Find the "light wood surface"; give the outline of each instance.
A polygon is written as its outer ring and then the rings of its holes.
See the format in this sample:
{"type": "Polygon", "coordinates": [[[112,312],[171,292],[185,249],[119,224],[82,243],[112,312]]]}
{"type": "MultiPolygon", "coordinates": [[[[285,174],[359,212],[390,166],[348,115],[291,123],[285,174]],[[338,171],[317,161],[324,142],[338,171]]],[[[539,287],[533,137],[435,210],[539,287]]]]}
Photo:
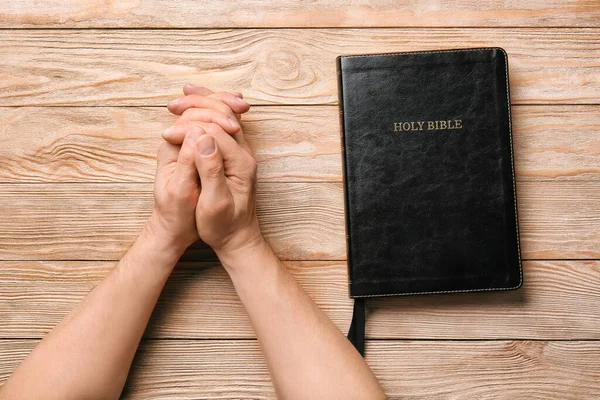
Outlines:
{"type": "MultiPolygon", "coordinates": [[[[244,118],[244,130],[259,162],[258,213],[265,235],[296,279],[342,331],[347,332],[353,302],[348,298],[335,61],[336,55],[489,46],[505,47],[509,57],[515,162],[524,276],[523,289],[508,292],[380,298],[367,301],[367,359],[391,399],[556,399],[591,400],[600,398],[600,29],[600,3],[596,0],[386,1],[340,1],[184,0],[64,1],[15,0],[0,2],[0,317],[0,384],[51,328],[62,319],[110,269],[131,244],[151,210],[155,155],[163,131],[175,121],[164,107],[189,81],[216,89],[241,91],[254,107],[244,118]]],[[[171,278],[150,321],[124,393],[124,399],[273,399],[274,391],[248,319],[227,275],[207,246],[196,245],[188,251],[171,278]]]]}
{"type": "Polygon", "coordinates": [[[107,1],[103,0],[87,0],[73,1],[47,0],[41,2],[34,0],[13,0],[0,3],[0,27],[49,27],[53,28],[94,27],[171,27],[175,28],[194,27],[204,28],[221,27],[324,27],[469,26],[580,26],[599,26],[600,14],[596,0],[532,0],[525,2],[517,0],[496,0],[476,2],[469,0],[440,1],[432,0],[401,0],[392,2],[384,0],[357,0],[346,2],[338,0],[302,2],[291,0],[268,1],[262,0],[239,0],[234,2],[225,0],[181,0],[176,3],[168,0],[107,1]]]}
{"type": "Polygon", "coordinates": [[[216,89],[240,90],[252,104],[335,104],[337,100],[335,59],[337,55],[451,48],[501,46],[508,52],[512,103],[519,104],[590,104],[600,101],[600,29],[506,29],[479,28],[471,29],[335,29],[171,30],[38,30],[0,31],[0,63],[1,79],[0,106],[47,105],[94,105],[98,106],[149,105],[161,106],[178,94],[185,82],[208,83],[216,89]]]}
{"type": "MultiPolygon", "coordinates": [[[[377,339],[467,339],[600,340],[600,320],[597,306],[600,302],[600,261],[527,261],[523,264],[525,280],[522,290],[505,292],[372,299],[367,304],[367,337],[377,339]]],[[[84,262],[62,261],[8,262],[0,263],[0,313],[3,322],[0,326],[0,338],[40,338],[54,326],[109,272],[115,262],[84,262]]],[[[146,338],[238,338],[255,338],[242,306],[226,273],[217,262],[188,263],[178,265],[161,298],[146,333],[146,338]]],[[[347,291],[347,264],[342,261],[287,261],[285,265],[315,301],[343,332],[347,331],[351,318],[352,304],[347,291]]]]}
{"type": "MultiPolygon", "coordinates": [[[[95,107],[26,107],[18,108],[0,107],[0,182],[153,182],[157,151],[162,132],[174,123],[175,119],[165,108],[95,107]]],[[[267,182],[342,181],[338,118],[337,106],[257,106],[244,116],[243,125],[247,139],[259,162],[259,180],[267,182]]],[[[518,181],[547,180],[600,180],[600,106],[519,106],[513,108],[513,135],[515,154],[516,177],[518,181]]]]}
{"type": "MultiPolygon", "coordinates": [[[[0,215],[11,215],[0,227],[0,260],[118,260],[132,243],[152,210],[152,184],[135,183],[125,184],[65,184],[3,184],[0,193],[0,215]]],[[[517,183],[519,222],[522,256],[526,259],[581,259],[600,258],[600,219],[589,217],[600,215],[600,183],[596,181],[575,181],[537,182],[517,183]]],[[[344,233],[343,190],[341,183],[277,183],[259,182],[257,193],[257,211],[263,232],[279,257],[285,260],[344,260],[346,256],[344,233]]],[[[190,255],[204,256],[211,254],[203,248],[190,250],[190,255]]]]}
{"type": "MultiPolygon", "coordinates": [[[[540,399],[556,398],[572,400],[593,399],[600,390],[600,375],[596,366],[600,355],[600,347],[594,342],[483,341],[368,341],[366,345],[366,358],[390,399],[425,398],[479,399],[483,398],[504,399],[540,399]]],[[[274,399],[274,392],[258,344],[253,340],[238,341],[210,340],[153,340],[143,341],[136,357],[124,397],[134,399],[168,398],[187,399],[198,399],[198,393],[205,393],[204,398],[237,399],[243,398],[262,399],[274,399]]],[[[0,341],[0,379],[4,378],[33,347],[37,341],[30,340],[12,341],[0,341]]]]}

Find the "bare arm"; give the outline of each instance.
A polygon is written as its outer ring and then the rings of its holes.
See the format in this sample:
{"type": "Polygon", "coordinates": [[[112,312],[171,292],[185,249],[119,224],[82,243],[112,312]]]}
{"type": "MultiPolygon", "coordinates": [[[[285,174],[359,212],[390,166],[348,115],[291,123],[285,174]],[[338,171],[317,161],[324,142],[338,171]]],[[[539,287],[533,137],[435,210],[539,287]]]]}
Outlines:
{"type": "Polygon", "coordinates": [[[246,309],[262,349],[277,392],[282,399],[303,399],[312,398],[335,399],[381,399],[385,397],[379,384],[367,364],[342,333],[316,305],[288,272],[263,240],[252,246],[230,253],[220,253],[219,258],[230,274],[236,290],[246,309]]]}
{"type": "Polygon", "coordinates": [[[214,102],[215,97],[234,105],[231,95],[213,93],[204,88],[187,88],[183,99],[168,106],[170,110],[181,117],[173,129],[165,135],[167,140],[179,144],[191,127],[197,127],[207,134],[200,137],[200,147],[207,149],[205,156],[198,156],[196,160],[202,186],[196,217],[200,237],[212,246],[231,278],[249,316],[264,355],[278,395],[286,399],[381,399],[385,396],[378,382],[365,361],[341,332],[315,304],[284,267],[264,239],[260,231],[255,209],[256,163],[240,129],[217,125],[210,121],[223,121],[236,116],[222,103],[214,102]]]}
{"type": "MultiPolygon", "coordinates": [[[[243,113],[249,107],[228,94],[214,94],[211,96],[192,96],[196,110],[181,116],[169,139],[173,144],[164,143],[159,151],[155,191],[155,208],[140,237],[114,269],[61,324],[52,331],[17,369],[2,388],[0,399],[76,399],[117,398],[121,392],[136,349],[157,299],[172,269],[183,250],[199,236],[214,249],[232,278],[237,291],[247,310],[266,358],[278,394],[285,398],[383,398],[383,392],[367,365],[339,331],[315,305],[283,267],[261,236],[255,210],[256,164],[239,128],[235,126],[236,113],[243,113]],[[227,127],[227,133],[215,121],[227,127]]],[[[184,101],[170,110],[183,114],[184,101]]]]}
{"type": "Polygon", "coordinates": [[[184,145],[182,150],[165,142],[161,148],[155,185],[155,209],[140,235],[126,254],[105,279],[92,290],[78,307],[48,334],[12,374],[0,391],[0,399],[117,399],[121,393],[134,355],[155,304],[166,281],[181,254],[198,237],[194,221],[195,203],[198,197],[197,173],[193,158],[193,146],[184,145]],[[178,156],[187,154],[189,160],[178,156]]]}
{"type": "Polygon", "coordinates": [[[132,360],[152,310],[172,268],[178,259],[153,245],[153,239],[147,238],[148,233],[144,233],[106,278],[86,297],[84,301],[44,338],[36,348],[16,370],[3,387],[0,395],[1,399],[46,399],[117,398],[121,392],[132,360]]]}

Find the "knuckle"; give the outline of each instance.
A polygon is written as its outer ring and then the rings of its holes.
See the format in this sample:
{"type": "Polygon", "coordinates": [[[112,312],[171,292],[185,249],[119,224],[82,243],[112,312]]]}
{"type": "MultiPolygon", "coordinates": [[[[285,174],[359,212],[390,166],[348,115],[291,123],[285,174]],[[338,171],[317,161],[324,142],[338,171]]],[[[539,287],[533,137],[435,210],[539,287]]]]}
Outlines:
{"type": "Polygon", "coordinates": [[[205,130],[206,123],[200,119],[188,119],[181,121],[181,120],[176,123],[173,130],[179,134],[182,134],[184,139],[191,129],[201,128],[201,130],[205,130]]]}
{"type": "Polygon", "coordinates": [[[204,203],[201,207],[201,213],[209,217],[214,217],[219,216],[225,213],[229,210],[230,204],[227,199],[220,199],[209,204],[204,203]]]}
{"type": "Polygon", "coordinates": [[[199,109],[194,108],[189,108],[185,110],[181,115],[182,118],[191,119],[197,118],[199,109]]]}
{"type": "Polygon", "coordinates": [[[213,122],[209,122],[211,123],[207,123],[206,128],[206,132],[212,135],[216,135],[220,134],[224,132],[220,125],[217,124],[213,122]]]}
{"type": "Polygon", "coordinates": [[[216,100],[221,101],[223,101],[226,97],[227,92],[221,91],[220,92],[216,92],[210,95],[209,97],[216,100]]]}
{"type": "Polygon", "coordinates": [[[192,107],[198,107],[200,108],[205,107],[206,103],[206,96],[199,94],[193,94],[189,96],[186,96],[190,98],[188,104],[192,107]]]}
{"type": "Polygon", "coordinates": [[[216,179],[220,177],[220,176],[223,171],[223,165],[220,163],[215,163],[215,164],[208,166],[206,171],[208,176],[212,179],[216,179]]]}
{"type": "Polygon", "coordinates": [[[218,105],[220,111],[229,115],[233,115],[234,114],[231,108],[230,104],[236,104],[236,96],[228,92],[216,92],[213,98],[221,102],[218,105]]]}
{"type": "Polygon", "coordinates": [[[171,184],[170,184],[166,187],[165,191],[168,198],[172,199],[176,198],[179,194],[179,190],[178,189],[175,185],[171,184]]]}
{"type": "Polygon", "coordinates": [[[256,181],[254,177],[246,176],[231,176],[230,180],[238,193],[244,196],[250,196],[255,191],[256,185],[256,181]]]}
{"type": "Polygon", "coordinates": [[[248,155],[246,159],[247,170],[250,176],[255,176],[257,172],[258,164],[254,156],[249,154],[248,155]]]}
{"type": "Polygon", "coordinates": [[[166,189],[166,197],[172,202],[176,204],[194,204],[197,199],[197,193],[193,190],[191,186],[187,185],[177,184],[169,184],[166,189]]]}
{"type": "Polygon", "coordinates": [[[193,108],[189,108],[182,113],[181,118],[186,121],[190,121],[209,122],[211,121],[211,112],[209,109],[201,108],[197,108],[191,107],[193,108]]]}
{"type": "Polygon", "coordinates": [[[215,213],[220,214],[224,213],[229,209],[230,205],[230,203],[228,199],[221,198],[215,202],[214,202],[212,206],[215,213]]]}
{"type": "Polygon", "coordinates": [[[191,165],[195,163],[194,156],[192,152],[184,150],[181,150],[178,159],[180,164],[187,166],[191,165]]]}

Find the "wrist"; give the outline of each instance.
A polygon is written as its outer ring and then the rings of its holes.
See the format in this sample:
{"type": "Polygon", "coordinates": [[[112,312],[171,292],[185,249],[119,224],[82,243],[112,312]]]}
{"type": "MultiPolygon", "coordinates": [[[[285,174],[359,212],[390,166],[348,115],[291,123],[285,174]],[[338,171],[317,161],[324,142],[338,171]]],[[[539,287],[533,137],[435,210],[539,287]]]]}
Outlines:
{"type": "Polygon", "coordinates": [[[267,298],[273,299],[281,293],[282,283],[287,274],[286,269],[275,254],[267,242],[262,239],[235,251],[219,255],[219,259],[229,275],[238,296],[246,308],[253,301],[267,298]]]}
{"type": "Polygon", "coordinates": [[[138,237],[130,248],[117,265],[115,270],[119,281],[127,285],[134,285],[138,288],[145,288],[152,287],[161,290],[180,257],[181,253],[172,245],[167,242],[162,238],[151,219],[144,226],[138,237]]]}
{"type": "Polygon", "coordinates": [[[277,259],[271,248],[260,233],[251,240],[242,245],[232,249],[214,249],[221,263],[234,281],[239,277],[243,279],[242,276],[249,274],[255,275],[259,270],[270,264],[270,260],[277,259]]]}
{"type": "Polygon", "coordinates": [[[138,240],[145,249],[162,263],[174,266],[183,254],[187,247],[183,242],[172,235],[162,225],[159,217],[154,210],[150,217],[144,226],[138,238],[138,240]]]}

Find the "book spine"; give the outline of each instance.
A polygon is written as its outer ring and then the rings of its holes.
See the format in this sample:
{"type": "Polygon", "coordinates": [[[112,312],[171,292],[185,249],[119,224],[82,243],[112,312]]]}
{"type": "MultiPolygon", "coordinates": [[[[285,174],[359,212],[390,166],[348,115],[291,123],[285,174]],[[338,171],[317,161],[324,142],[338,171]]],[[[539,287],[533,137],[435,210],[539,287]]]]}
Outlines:
{"type": "Polygon", "coordinates": [[[513,289],[520,288],[523,283],[522,256],[521,252],[520,237],[518,218],[518,212],[517,195],[515,171],[514,154],[513,144],[512,125],[511,107],[509,83],[509,77],[508,56],[506,52],[503,48],[499,47],[494,49],[499,51],[502,56],[503,65],[498,68],[501,72],[504,66],[504,78],[506,98],[507,112],[506,118],[507,118],[508,125],[510,156],[510,163],[512,178],[512,191],[514,202],[514,220],[516,232],[516,253],[519,269],[519,281],[513,289]]]}
{"type": "Polygon", "coordinates": [[[349,288],[349,296],[352,297],[352,268],[351,245],[351,238],[349,213],[347,179],[346,156],[345,129],[343,79],[342,57],[338,56],[336,60],[337,86],[338,92],[339,116],[340,134],[341,156],[343,183],[344,203],[345,237],[347,260],[348,286],[349,288]]]}

